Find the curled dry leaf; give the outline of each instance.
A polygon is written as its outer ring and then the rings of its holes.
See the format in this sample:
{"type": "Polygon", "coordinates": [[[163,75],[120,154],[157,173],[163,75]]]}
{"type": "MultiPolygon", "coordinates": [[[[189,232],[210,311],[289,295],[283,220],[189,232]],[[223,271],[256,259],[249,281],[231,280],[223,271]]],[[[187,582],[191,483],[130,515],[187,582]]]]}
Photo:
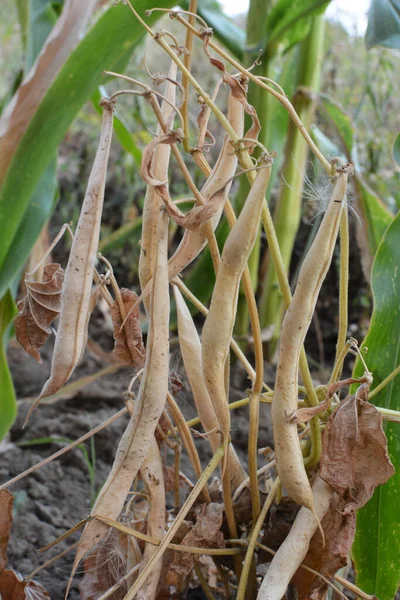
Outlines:
{"type": "Polygon", "coordinates": [[[147,145],[143,151],[140,172],[141,176],[146,183],[156,188],[161,197],[168,195],[167,188],[167,181],[162,181],[155,178],[152,170],[154,154],[157,148],[160,144],[164,144],[171,145],[183,140],[184,135],[182,129],[178,129],[173,131],[172,130],[155,138],[147,145]]]}
{"type": "MultiPolygon", "coordinates": [[[[245,111],[252,118],[252,125],[248,131],[246,132],[244,137],[257,140],[261,127],[257,113],[254,107],[247,101],[247,91],[245,87],[245,82],[244,78],[240,81],[228,73],[224,63],[220,60],[211,56],[208,49],[209,36],[207,34],[204,38],[204,50],[211,64],[223,73],[223,79],[224,83],[228,84],[231,90],[233,97],[243,105],[245,111]]],[[[255,145],[247,141],[245,145],[251,153],[255,145]]]]}
{"type": "Polygon", "coordinates": [[[10,569],[5,569],[7,562],[6,552],[12,521],[12,512],[13,496],[8,490],[4,489],[0,491],[0,598],[3,600],[51,600],[45,588],[40,584],[34,581],[26,582],[20,574],[10,569]]]}
{"type": "Polygon", "coordinates": [[[328,394],[325,399],[319,404],[317,406],[298,409],[290,416],[287,418],[288,422],[295,423],[304,423],[309,421],[315,416],[324,412],[328,409],[331,401],[331,398],[328,394]]]}
{"type": "Polygon", "coordinates": [[[39,350],[44,344],[51,333],[51,329],[50,325],[59,313],[61,306],[61,293],[64,277],[64,272],[59,264],[54,263],[44,266],[43,280],[40,282],[35,281],[30,273],[27,274],[24,280],[27,292],[26,298],[18,302],[18,307],[19,311],[14,320],[14,325],[17,339],[26,351],[30,354],[40,363],[42,362],[39,350]]]}
{"type": "Polygon", "coordinates": [[[121,288],[121,296],[125,311],[125,315],[129,314],[121,331],[121,326],[125,316],[121,315],[120,308],[116,300],[110,309],[113,325],[113,335],[115,342],[114,353],[117,360],[126,365],[139,369],[143,367],[145,360],[145,348],[143,343],[142,332],[139,320],[139,304],[131,311],[137,301],[138,297],[136,293],[125,288],[121,288]]]}
{"type": "Polygon", "coordinates": [[[5,568],[7,561],[6,555],[8,540],[12,522],[12,512],[13,496],[7,489],[0,490],[0,575],[5,568]]]}
{"type": "Polygon", "coordinates": [[[384,484],[394,473],[394,468],[388,455],[387,446],[387,440],[382,427],[382,417],[373,405],[354,396],[350,396],[340,403],[330,418],[324,434],[320,476],[342,497],[348,501],[347,513],[364,505],[371,497],[376,486],[384,484]]]}
{"type": "MultiPolygon", "coordinates": [[[[314,536],[304,563],[330,579],[338,569],[347,564],[350,550],[354,541],[356,518],[356,510],[365,504],[371,497],[375,488],[385,483],[395,473],[387,452],[387,441],[382,426],[382,417],[374,406],[354,396],[350,396],[341,403],[332,414],[328,422],[324,435],[320,477],[326,481],[336,493],[331,503],[330,509],[322,521],[322,525],[326,538],[326,543],[324,548],[318,531],[314,536]]],[[[326,585],[303,569],[299,569],[294,579],[300,598],[309,597],[311,590],[313,599],[323,599],[326,593],[326,585]]]]}
{"type": "MultiPolygon", "coordinates": [[[[181,542],[182,545],[201,548],[221,548],[225,547],[224,538],[223,534],[220,530],[222,524],[223,518],[224,507],[222,503],[212,503],[207,504],[202,504],[198,510],[196,523],[193,527],[185,536],[181,542]]],[[[187,553],[177,552],[170,569],[185,577],[189,574],[193,567],[195,562],[195,555],[187,553]]]]}
{"type": "Polygon", "coordinates": [[[50,600],[50,597],[46,589],[39,583],[33,580],[28,582],[25,581],[20,574],[12,570],[4,570],[0,577],[0,596],[2,600],[50,600]]]}

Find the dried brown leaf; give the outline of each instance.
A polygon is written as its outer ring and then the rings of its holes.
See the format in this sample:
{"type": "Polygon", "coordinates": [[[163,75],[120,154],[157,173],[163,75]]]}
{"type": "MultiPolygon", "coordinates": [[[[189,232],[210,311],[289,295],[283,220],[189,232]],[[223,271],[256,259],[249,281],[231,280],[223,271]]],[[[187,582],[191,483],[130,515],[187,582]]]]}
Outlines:
{"type": "Polygon", "coordinates": [[[1,600],[50,600],[50,596],[42,585],[34,581],[26,582],[20,574],[10,569],[5,569],[7,561],[6,553],[12,521],[12,512],[13,496],[8,490],[4,489],[0,491],[0,596],[1,600]]]}
{"type": "MultiPolygon", "coordinates": [[[[128,536],[120,531],[114,530],[110,530],[105,538],[102,542],[84,561],[84,576],[79,585],[81,600],[95,600],[101,595],[111,588],[126,573],[126,568],[128,549],[128,536]]],[[[109,596],[110,600],[122,600],[127,592],[127,587],[126,583],[122,583],[120,587],[114,593],[109,596]]]]}
{"type": "Polygon", "coordinates": [[[0,490],[0,575],[5,568],[7,561],[6,554],[8,541],[12,522],[12,512],[13,496],[7,489],[0,490]]]}
{"type": "MultiPolygon", "coordinates": [[[[320,476],[335,490],[330,509],[322,521],[322,527],[325,533],[326,542],[324,547],[319,531],[314,536],[304,563],[330,579],[338,569],[347,564],[350,550],[354,541],[356,517],[356,510],[365,504],[371,497],[376,486],[384,483],[395,473],[387,452],[387,440],[382,428],[382,417],[374,406],[354,396],[349,396],[337,407],[330,417],[324,434],[320,476]]],[[[300,598],[311,597],[315,600],[322,600],[326,593],[326,585],[313,575],[300,568],[293,579],[300,598]]]]}
{"type": "Polygon", "coordinates": [[[383,484],[394,474],[394,468],[387,453],[387,440],[382,427],[382,417],[375,407],[367,402],[353,396],[349,396],[341,402],[329,419],[324,436],[320,475],[338,494],[349,502],[348,511],[357,509],[365,504],[371,497],[375,488],[379,485],[383,484]]]}
{"type": "Polygon", "coordinates": [[[176,131],[171,130],[164,134],[156,137],[147,145],[143,151],[140,172],[141,176],[146,183],[156,188],[161,196],[165,195],[165,189],[167,185],[167,181],[161,181],[155,178],[152,171],[152,164],[155,151],[160,144],[166,144],[171,145],[183,140],[184,135],[181,129],[174,130],[176,131]]]}
{"type": "MultiPolygon", "coordinates": [[[[190,531],[185,536],[181,542],[182,545],[202,548],[221,548],[225,547],[223,534],[220,530],[222,524],[224,508],[222,503],[213,503],[207,504],[202,504],[198,510],[196,523],[190,531]]],[[[175,554],[171,569],[183,576],[188,575],[194,566],[196,556],[192,554],[179,552],[175,554]]]]}
{"type": "Polygon", "coordinates": [[[321,403],[316,406],[303,408],[296,410],[292,415],[288,417],[288,422],[301,423],[307,422],[317,415],[320,414],[328,409],[332,398],[328,395],[321,403]]]}
{"type": "MultiPolygon", "coordinates": [[[[124,319],[122,319],[118,303],[116,300],[110,309],[113,325],[113,334],[115,342],[114,354],[118,361],[122,363],[133,367],[139,369],[143,367],[145,360],[145,348],[143,343],[142,332],[139,320],[139,303],[131,312],[125,322],[124,326],[121,331],[121,326],[124,319]]],[[[128,314],[137,301],[138,297],[136,293],[125,288],[121,288],[121,295],[126,314],[128,314]]]]}
{"type": "Polygon", "coordinates": [[[20,574],[12,570],[4,570],[0,577],[0,598],[3,600],[50,600],[50,597],[46,589],[39,583],[32,580],[27,583],[20,574]]]}
{"type": "Polygon", "coordinates": [[[42,281],[38,282],[34,280],[32,275],[28,273],[25,278],[25,283],[27,294],[25,298],[17,303],[19,311],[14,320],[14,324],[17,338],[26,351],[30,354],[40,363],[42,362],[38,349],[43,346],[51,332],[50,326],[52,322],[60,312],[61,304],[61,293],[64,277],[64,272],[60,265],[56,263],[52,263],[45,266],[44,268],[42,281]]]}

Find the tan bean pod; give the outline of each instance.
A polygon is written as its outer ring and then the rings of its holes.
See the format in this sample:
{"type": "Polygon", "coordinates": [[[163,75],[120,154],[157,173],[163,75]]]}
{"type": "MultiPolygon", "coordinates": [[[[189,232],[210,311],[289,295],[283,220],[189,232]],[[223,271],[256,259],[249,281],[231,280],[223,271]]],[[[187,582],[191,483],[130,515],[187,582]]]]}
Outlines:
{"type": "Polygon", "coordinates": [[[312,245],[302,265],[293,299],[285,315],[282,326],[273,401],[271,410],[274,434],[274,444],[278,475],[289,496],[297,503],[313,510],[313,498],[310,485],[304,465],[296,424],[287,420],[297,408],[298,388],[299,357],[315,308],[319,293],[332,259],[345,200],[349,167],[345,166],[339,171],[329,204],[312,245]]]}
{"type": "Polygon", "coordinates": [[[79,219],[74,236],[64,280],[61,299],[61,306],[59,326],[57,331],[52,361],[50,377],[45,384],[38,399],[31,407],[27,419],[41,398],[54,394],[68,380],[83,354],[87,338],[87,328],[95,263],[96,264],[105,189],[106,175],[112,137],[113,119],[113,103],[103,98],[101,104],[103,111],[101,137],[89,180],[79,219]]]}
{"type": "Polygon", "coordinates": [[[214,407],[227,450],[229,444],[230,424],[230,414],[225,387],[225,379],[224,375],[235,318],[240,280],[255,242],[259,226],[262,204],[269,183],[272,161],[270,155],[263,155],[262,160],[266,166],[259,170],[256,178],[237,221],[229,234],[224,247],[208,314],[203,328],[202,339],[202,360],[204,380],[214,407]]]}
{"type": "MultiPolygon", "coordinates": [[[[147,185],[143,208],[142,225],[141,249],[139,260],[139,278],[142,292],[153,276],[157,252],[159,214],[163,204],[161,197],[157,194],[153,186],[147,185]]],[[[168,172],[171,150],[171,146],[167,144],[162,144],[157,147],[153,161],[155,166],[154,171],[154,175],[157,180],[165,181],[168,180],[168,172]]],[[[176,91],[176,86],[167,80],[165,92],[165,97],[173,104],[175,103],[176,91]]],[[[163,114],[164,120],[169,123],[174,112],[171,105],[163,101],[161,109],[163,114]]],[[[176,64],[172,61],[168,75],[169,79],[176,80],[177,67],[176,64]]],[[[147,311],[148,311],[150,302],[148,294],[142,298],[147,311]]],[[[157,136],[161,136],[163,132],[160,124],[157,128],[157,136]]]]}
{"type": "MultiPolygon", "coordinates": [[[[202,188],[201,193],[207,203],[220,189],[224,187],[224,195],[227,200],[231,186],[231,182],[224,186],[233,176],[236,170],[238,161],[237,156],[231,144],[228,136],[226,136],[218,159],[211,174],[202,188]]],[[[170,259],[168,265],[169,277],[170,281],[195,259],[204,248],[207,242],[207,238],[204,225],[198,231],[185,231],[182,239],[175,253],[170,259]]],[[[239,137],[243,137],[244,123],[244,112],[243,105],[235,99],[230,92],[228,100],[228,120],[239,137]]],[[[218,211],[211,217],[210,222],[214,231],[219,223],[223,209],[223,202],[218,211]]]]}
{"type": "Polygon", "coordinates": [[[318,476],[312,488],[313,496],[313,504],[315,508],[315,515],[306,508],[301,508],[289,533],[275,555],[263,580],[257,596],[257,600],[281,600],[284,596],[290,581],[304,559],[308,551],[311,540],[324,516],[328,512],[333,494],[332,488],[318,476]]]}

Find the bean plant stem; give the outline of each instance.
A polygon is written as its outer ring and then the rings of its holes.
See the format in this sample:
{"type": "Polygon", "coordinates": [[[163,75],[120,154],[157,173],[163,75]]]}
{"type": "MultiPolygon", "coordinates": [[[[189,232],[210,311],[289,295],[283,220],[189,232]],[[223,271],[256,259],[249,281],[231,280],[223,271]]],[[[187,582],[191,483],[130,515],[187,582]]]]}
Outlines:
{"type": "MultiPolygon", "coordinates": [[[[349,271],[349,234],[348,211],[343,209],[340,226],[340,272],[339,295],[339,327],[336,351],[336,362],[346,344],[348,325],[348,293],[349,271]]],[[[341,374],[341,367],[336,377],[339,379],[341,374]]]]}
{"type": "Polygon", "coordinates": [[[257,539],[267,514],[271,506],[277,492],[280,482],[279,478],[276,478],[270,490],[257,520],[253,525],[248,542],[248,546],[239,583],[236,599],[238,600],[245,600],[249,574],[257,539]]]}
{"type": "MultiPolygon", "coordinates": [[[[189,103],[189,81],[184,74],[182,77],[182,83],[185,93],[184,101],[181,109],[184,123],[184,138],[183,143],[185,151],[190,151],[189,113],[188,109],[189,103]]],[[[185,47],[187,50],[187,54],[185,54],[183,62],[187,70],[190,71],[191,66],[193,39],[193,32],[188,28],[186,32],[185,47]]],[[[198,0],[190,0],[189,11],[193,13],[197,13],[198,0]]],[[[195,22],[195,18],[194,15],[189,15],[188,18],[189,23],[193,26],[195,22]]]]}

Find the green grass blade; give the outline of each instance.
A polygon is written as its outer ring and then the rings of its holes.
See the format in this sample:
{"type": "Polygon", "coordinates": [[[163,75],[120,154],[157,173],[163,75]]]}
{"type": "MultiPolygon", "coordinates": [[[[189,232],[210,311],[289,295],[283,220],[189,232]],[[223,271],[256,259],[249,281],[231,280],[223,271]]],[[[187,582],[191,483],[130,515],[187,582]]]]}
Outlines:
{"type": "MultiPolygon", "coordinates": [[[[395,596],[400,580],[400,506],[399,502],[400,486],[400,424],[385,422],[384,427],[388,442],[389,453],[397,473],[383,486],[377,488],[371,500],[357,513],[357,529],[353,552],[357,577],[357,584],[366,592],[377,596],[382,600],[391,600],[395,596]]],[[[369,369],[373,374],[375,387],[400,364],[400,320],[399,316],[400,280],[399,266],[400,262],[400,212],[387,230],[380,244],[374,263],[372,273],[372,286],[374,298],[374,309],[369,330],[362,346],[369,348],[365,358],[369,369]]],[[[376,405],[394,410],[400,410],[400,377],[396,377],[378,394],[371,400],[376,405]]],[[[363,368],[358,360],[354,372],[354,376],[362,376],[363,368]]]]}
{"type": "Polygon", "coordinates": [[[10,291],[8,291],[0,301],[0,335],[1,339],[0,348],[0,417],[0,441],[7,434],[16,416],[17,409],[15,392],[10,372],[7,364],[6,349],[9,328],[17,310],[10,291]]]}

